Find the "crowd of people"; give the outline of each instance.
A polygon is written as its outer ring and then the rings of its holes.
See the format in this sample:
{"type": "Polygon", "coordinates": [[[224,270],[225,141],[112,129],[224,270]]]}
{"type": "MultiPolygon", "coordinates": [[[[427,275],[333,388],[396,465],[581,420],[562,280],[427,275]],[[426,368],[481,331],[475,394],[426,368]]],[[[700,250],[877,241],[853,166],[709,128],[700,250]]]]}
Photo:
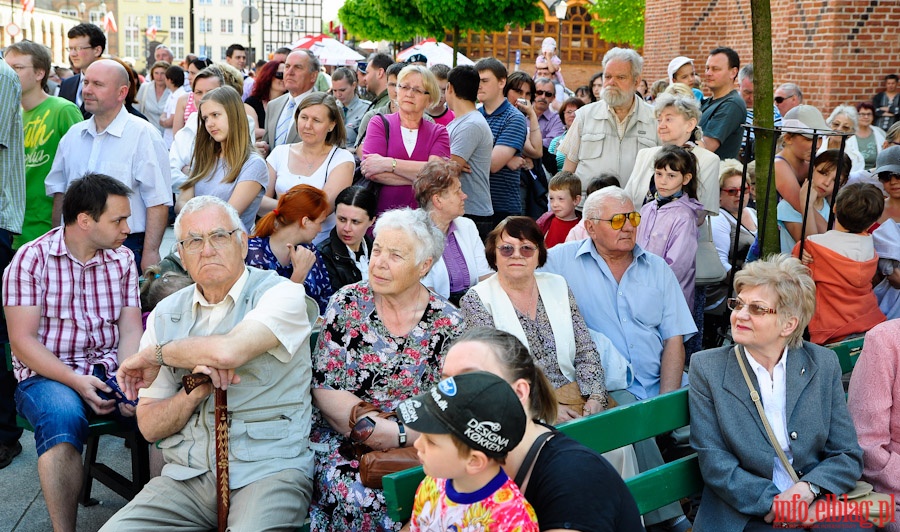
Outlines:
{"type": "MultiPolygon", "coordinates": [[[[428,475],[417,493],[410,529],[573,530],[762,530],[778,519],[779,500],[810,506],[822,495],[847,493],[861,476],[886,493],[900,493],[900,434],[892,410],[900,402],[899,347],[900,277],[900,94],[894,74],[871,102],[837,106],[826,119],[791,82],[777,87],[772,109],[782,133],[774,165],[781,254],[760,258],[753,155],[753,72],[730,47],[713,48],[706,59],[703,92],[691,58],[674,57],[662,83],[646,84],[641,55],[625,48],[611,48],[588,86],[568,90],[554,39],[545,39],[532,76],[489,57],[452,69],[417,54],[401,64],[383,52],[327,75],[311,50],[282,48],[247,73],[247,49],[231,45],[222,64],[189,55],[179,62],[160,45],[143,84],[130,64],[106,57],[102,29],[85,22],[68,31],[72,75],[52,87],[49,49],[28,40],[9,45],[0,64],[0,259],[3,265],[4,342],[10,343],[13,370],[0,372],[0,469],[21,452],[16,411],[34,427],[41,486],[54,530],[74,530],[88,420],[107,414],[144,435],[165,463],[144,489],[102,528],[111,531],[217,525],[215,389],[228,390],[230,530],[294,530],[309,519],[312,530],[400,530],[387,511],[383,490],[360,466],[368,453],[414,448],[428,475]],[[641,516],[622,478],[664,464],[661,446],[651,439],[600,456],[559,432],[552,425],[680,389],[690,385],[691,434],[673,434],[674,444],[696,449],[706,486],[693,524],[677,502],[641,516]],[[863,355],[850,381],[849,411],[837,359],[824,345],[867,333],[863,355]],[[181,379],[193,373],[210,379],[188,394],[181,379]],[[175,250],[161,249],[164,232],[174,222],[175,250]],[[748,397],[755,384],[764,405],[758,412],[748,397]]],[[[854,530],[867,525],[851,516],[827,527],[854,530]]]]}

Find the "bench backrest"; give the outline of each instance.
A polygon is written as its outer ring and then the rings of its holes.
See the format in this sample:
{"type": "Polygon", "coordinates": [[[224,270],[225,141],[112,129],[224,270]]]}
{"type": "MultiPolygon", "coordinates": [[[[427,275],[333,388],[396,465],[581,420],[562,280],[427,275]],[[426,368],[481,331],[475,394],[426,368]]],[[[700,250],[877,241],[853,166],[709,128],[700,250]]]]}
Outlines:
{"type": "MultiPolygon", "coordinates": [[[[615,449],[674,430],[689,424],[688,390],[685,388],[646,400],[617,407],[600,413],[561,424],[559,430],[586,446],[601,453],[615,449]]],[[[678,460],[641,473],[626,480],[626,484],[637,502],[640,513],[644,514],[699,491],[703,487],[696,452],[678,460]]],[[[396,521],[404,521],[410,518],[416,488],[424,476],[423,469],[419,467],[385,476],[383,480],[384,490],[389,515],[396,521]]]]}
{"type": "Polygon", "coordinates": [[[841,367],[842,373],[851,373],[858,359],[862,349],[864,341],[864,337],[858,337],[826,345],[824,346],[835,352],[838,358],[841,367]]]}

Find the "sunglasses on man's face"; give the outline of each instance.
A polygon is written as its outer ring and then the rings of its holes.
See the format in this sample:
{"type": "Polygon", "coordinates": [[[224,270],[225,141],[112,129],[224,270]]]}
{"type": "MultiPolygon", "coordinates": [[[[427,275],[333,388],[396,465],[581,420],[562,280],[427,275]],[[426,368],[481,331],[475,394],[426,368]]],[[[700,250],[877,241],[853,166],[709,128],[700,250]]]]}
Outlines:
{"type": "Polygon", "coordinates": [[[793,95],[785,97],[779,96],[775,97],[774,100],[776,104],[781,104],[788,99],[792,98],[796,95],[793,95]]]}
{"type": "Polygon", "coordinates": [[[555,93],[551,91],[537,90],[535,92],[536,97],[537,96],[541,96],[554,97],[555,93]]]}
{"type": "Polygon", "coordinates": [[[609,222],[612,229],[615,230],[619,230],[623,228],[627,219],[634,228],[638,227],[641,221],[641,217],[640,213],[636,211],[633,211],[629,213],[620,213],[613,215],[610,219],[592,218],[590,220],[609,222]]]}
{"type": "Polygon", "coordinates": [[[878,174],[878,180],[883,183],[888,183],[894,179],[900,180],[900,174],[896,173],[886,172],[882,172],[878,174]]]}

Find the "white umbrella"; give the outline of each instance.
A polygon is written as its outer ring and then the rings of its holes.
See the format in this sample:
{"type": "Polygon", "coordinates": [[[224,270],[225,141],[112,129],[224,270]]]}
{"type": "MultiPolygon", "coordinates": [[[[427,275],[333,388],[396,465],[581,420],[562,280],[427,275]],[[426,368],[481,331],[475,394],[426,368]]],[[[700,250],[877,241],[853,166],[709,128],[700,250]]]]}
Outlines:
{"type": "Polygon", "coordinates": [[[359,44],[359,48],[365,50],[377,50],[378,48],[378,44],[370,40],[366,40],[368,41],[364,41],[359,44]]]}
{"type": "MultiPolygon", "coordinates": [[[[427,57],[427,64],[429,67],[435,64],[444,64],[448,66],[453,66],[453,48],[442,42],[438,43],[432,37],[418,44],[404,50],[397,55],[399,61],[404,61],[414,54],[421,54],[427,57]]],[[[461,53],[457,52],[457,65],[473,65],[474,62],[461,53]]]]}
{"type": "Polygon", "coordinates": [[[300,39],[291,44],[291,49],[296,49],[300,48],[309,49],[319,60],[323,65],[336,66],[354,66],[357,62],[365,60],[365,57],[337,40],[323,35],[309,36],[300,39]]]}

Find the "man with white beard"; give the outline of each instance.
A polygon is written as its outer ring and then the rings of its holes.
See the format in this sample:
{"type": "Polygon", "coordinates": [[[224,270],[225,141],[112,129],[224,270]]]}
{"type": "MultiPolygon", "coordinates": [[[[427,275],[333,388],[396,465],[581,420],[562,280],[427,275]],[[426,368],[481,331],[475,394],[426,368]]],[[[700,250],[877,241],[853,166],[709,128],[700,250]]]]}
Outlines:
{"type": "Polygon", "coordinates": [[[611,48],[603,58],[603,86],[599,100],[580,108],[576,113],[575,120],[558,149],[566,158],[563,170],[573,172],[580,178],[585,189],[593,178],[604,172],[615,172],[621,186],[625,187],[633,169],[637,153],[640,149],[660,145],[653,107],[635,95],[641,80],[643,60],[638,53],[631,49],[611,48]]]}

